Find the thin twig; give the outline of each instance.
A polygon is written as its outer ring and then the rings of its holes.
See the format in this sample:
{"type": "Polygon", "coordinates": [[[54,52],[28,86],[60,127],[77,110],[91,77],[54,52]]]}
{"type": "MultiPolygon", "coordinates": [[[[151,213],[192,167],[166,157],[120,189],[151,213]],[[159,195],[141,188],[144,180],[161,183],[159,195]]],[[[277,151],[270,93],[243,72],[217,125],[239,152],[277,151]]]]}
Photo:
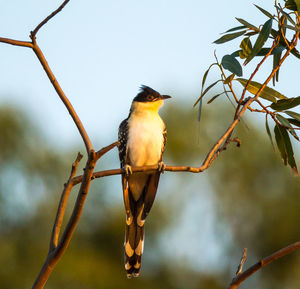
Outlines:
{"type": "Polygon", "coordinates": [[[120,144],[120,142],[118,141],[115,142],[107,146],[102,148],[98,151],[96,153],[96,159],[98,160],[100,158],[109,151],[120,144]]]}
{"type": "Polygon", "coordinates": [[[245,95],[245,94],[250,83],[255,75],[258,71],[261,66],[265,61],[271,54],[272,52],[278,44],[279,38],[276,41],[276,38],[273,42],[272,46],[268,52],[259,63],[256,68],[251,75],[246,84],[244,88],[240,99],[238,105],[236,112],[235,117],[236,118],[242,102],[243,102],[245,95]]]}
{"type": "Polygon", "coordinates": [[[95,152],[92,150],[87,161],[86,165],[84,170],[85,172],[82,178],[81,186],[80,187],[75,205],[73,209],[72,214],[67,224],[63,234],[56,248],[49,252],[39,273],[31,289],[40,289],[44,287],[51,273],[55,266],[66,250],[69,244],[78,223],[82,212],[89,188],[93,172],[96,162],[95,156],[95,152]]]}
{"type": "Polygon", "coordinates": [[[69,178],[67,182],[64,187],[58,207],[57,212],[57,213],[53,227],[52,234],[50,240],[50,244],[49,251],[53,250],[57,247],[58,239],[61,227],[62,222],[64,215],[67,202],[71,189],[72,191],[73,184],[72,180],[74,177],[76,173],[78,165],[83,156],[82,156],[79,152],[75,161],[72,165],[71,173],[69,178]]]}
{"type": "Polygon", "coordinates": [[[244,264],[247,258],[247,248],[244,248],[242,257],[241,258],[239,265],[236,272],[236,276],[240,275],[242,272],[244,264]]]}
{"type": "Polygon", "coordinates": [[[59,7],[48,16],[39,24],[36,27],[31,33],[30,35],[31,39],[33,39],[35,38],[37,33],[42,26],[44,25],[52,18],[62,10],[70,0],[65,0],[59,7]]]}
{"type": "Polygon", "coordinates": [[[240,284],[250,276],[260,269],[271,263],[276,260],[300,248],[300,241],[297,242],[292,244],[288,246],[277,251],[271,255],[261,260],[246,270],[245,272],[238,275],[234,278],[233,279],[228,289],[234,289],[238,288],[240,284]]]}

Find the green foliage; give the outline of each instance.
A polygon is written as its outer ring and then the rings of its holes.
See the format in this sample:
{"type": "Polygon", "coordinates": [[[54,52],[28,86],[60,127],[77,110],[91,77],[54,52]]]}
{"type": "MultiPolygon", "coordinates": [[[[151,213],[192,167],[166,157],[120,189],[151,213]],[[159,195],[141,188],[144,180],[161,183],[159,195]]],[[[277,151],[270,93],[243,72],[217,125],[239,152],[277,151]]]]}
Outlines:
{"type": "Polygon", "coordinates": [[[259,6],[255,4],[254,5],[255,7],[259,9],[262,13],[266,15],[267,17],[271,18],[275,17],[273,15],[264,9],[259,6]]]}
{"type": "MultiPolygon", "coordinates": [[[[286,99],[287,97],[275,90],[267,86],[265,86],[260,95],[260,97],[275,103],[277,102],[276,98],[281,99],[286,99]]],[[[263,85],[259,83],[254,81],[250,81],[248,86],[246,87],[248,81],[247,79],[239,78],[235,79],[244,86],[248,91],[254,95],[256,95],[262,86],[263,85]]]]}
{"type": "Polygon", "coordinates": [[[280,100],[275,103],[272,103],[270,107],[275,110],[281,111],[284,110],[292,108],[297,106],[300,105],[300,95],[299,97],[284,99],[280,100]]]}
{"type": "Polygon", "coordinates": [[[252,50],[250,54],[247,58],[243,65],[245,65],[251,61],[258,53],[264,45],[266,42],[270,34],[272,26],[273,19],[269,19],[269,20],[265,22],[260,32],[252,50]]]}
{"type": "Polygon", "coordinates": [[[230,97],[234,95],[234,101],[240,105],[246,104],[246,97],[245,92],[249,92],[253,95],[252,100],[260,105],[260,109],[254,110],[266,114],[266,121],[265,125],[267,134],[273,146],[272,135],[267,119],[268,115],[275,121],[276,141],[280,152],[285,164],[289,164],[295,173],[297,170],[293,155],[293,149],[289,139],[288,132],[299,142],[297,131],[299,127],[300,115],[296,112],[287,110],[300,107],[300,97],[288,97],[267,85],[270,78],[263,82],[254,81],[253,78],[267,58],[272,54],[273,64],[273,72],[272,70],[273,85],[279,81],[279,69],[282,63],[290,53],[300,60],[300,54],[296,47],[295,39],[299,38],[299,34],[300,28],[298,24],[300,20],[299,16],[297,12],[300,5],[299,1],[287,0],[284,5],[275,1],[275,12],[270,12],[259,6],[255,5],[257,9],[269,18],[264,24],[251,24],[246,20],[239,18],[235,18],[242,26],[235,27],[226,31],[225,33],[236,31],[238,32],[223,35],[220,39],[216,40],[215,43],[219,44],[227,42],[242,36],[244,36],[239,45],[240,49],[224,56],[220,64],[218,61],[214,63],[219,69],[221,73],[221,78],[215,81],[204,89],[205,81],[202,81],[202,92],[195,104],[201,99],[214,87],[221,82],[223,86],[223,91],[216,93],[208,102],[209,105],[217,98],[224,94],[231,102],[230,97]],[[237,58],[244,59],[245,66],[251,61],[262,56],[264,57],[257,66],[248,78],[235,77],[245,74],[245,68],[242,68],[237,58]],[[238,97],[239,93],[234,90],[234,80],[241,84],[244,88],[241,98],[238,97]],[[292,118],[287,118],[277,113],[281,111],[292,118]],[[268,102],[267,104],[262,103],[257,97],[268,102]],[[273,41],[272,47],[269,47],[268,41],[273,41]],[[231,75],[226,75],[224,70],[229,71],[231,75]],[[277,21],[277,29],[273,26],[277,21]],[[287,8],[293,12],[287,12],[287,8]],[[289,32],[292,32],[293,36],[291,37],[289,32]],[[258,35],[254,41],[251,40],[258,35]],[[286,159],[282,156],[286,154],[286,159]],[[260,91],[262,86],[265,87],[260,91]],[[287,34],[290,38],[292,39],[288,39],[287,34]]]}
{"type": "Polygon", "coordinates": [[[242,35],[247,31],[245,30],[239,32],[228,34],[227,34],[223,36],[215,41],[214,42],[214,43],[219,44],[227,42],[232,40],[242,35]]]}
{"type": "Polygon", "coordinates": [[[284,164],[285,165],[289,164],[293,170],[294,173],[297,177],[298,173],[298,172],[296,164],[292,147],[289,136],[285,128],[277,124],[276,125],[274,129],[275,137],[278,149],[279,149],[282,160],[284,164]]]}
{"type": "Polygon", "coordinates": [[[242,76],[243,72],[242,73],[242,68],[239,62],[231,55],[226,55],[222,58],[222,62],[221,63],[223,67],[224,68],[228,70],[234,74],[236,74],[238,76],[242,76]]]}

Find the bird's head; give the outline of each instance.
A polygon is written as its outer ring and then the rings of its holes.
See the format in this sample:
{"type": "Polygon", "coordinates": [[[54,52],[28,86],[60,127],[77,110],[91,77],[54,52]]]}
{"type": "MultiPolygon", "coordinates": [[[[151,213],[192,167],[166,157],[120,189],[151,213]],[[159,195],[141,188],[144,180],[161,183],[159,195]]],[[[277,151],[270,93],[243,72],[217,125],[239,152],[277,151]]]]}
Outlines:
{"type": "Polygon", "coordinates": [[[158,111],[158,110],[163,104],[163,100],[167,99],[172,97],[168,95],[162,95],[158,92],[148,86],[142,85],[140,91],[137,95],[133,100],[131,110],[145,110],[158,111]]]}

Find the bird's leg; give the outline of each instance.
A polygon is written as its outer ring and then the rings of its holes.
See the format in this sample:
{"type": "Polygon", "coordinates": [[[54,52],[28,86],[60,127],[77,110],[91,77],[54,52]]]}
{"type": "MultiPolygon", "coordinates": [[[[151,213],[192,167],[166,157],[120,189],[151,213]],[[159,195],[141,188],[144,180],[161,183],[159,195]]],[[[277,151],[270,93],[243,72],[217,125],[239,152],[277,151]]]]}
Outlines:
{"type": "Polygon", "coordinates": [[[164,173],[165,168],[166,166],[163,161],[160,161],[158,164],[158,171],[162,173],[164,173]]]}
{"type": "Polygon", "coordinates": [[[132,169],[130,165],[126,164],[123,168],[123,170],[128,178],[129,175],[132,175],[132,169]]]}

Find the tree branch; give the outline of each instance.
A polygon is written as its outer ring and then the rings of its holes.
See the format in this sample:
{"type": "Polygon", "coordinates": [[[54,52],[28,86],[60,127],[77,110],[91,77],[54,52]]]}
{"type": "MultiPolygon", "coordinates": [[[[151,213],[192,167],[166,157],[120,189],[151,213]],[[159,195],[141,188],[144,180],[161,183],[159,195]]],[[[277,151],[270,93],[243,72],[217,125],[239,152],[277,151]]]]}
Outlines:
{"type": "Polygon", "coordinates": [[[84,171],[85,171],[82,180],[75,205],[71,216],[68,222],[60,241],[57,246],[53,250],[49,252],[43,265],[41,270],[38,275],[31,289],[39,289],[43,288],[55,266],[67,248],[69,244],[74,232],[80,218],[87,195],[89,188],[93,171],[96,163],[95,152],[92,150],[87,161],[84,171]]]}
{"type": "Polygon", "coordinates": [[[79,152],[75,161],[72,165],[71,173],[67,183],[65,184],[64,189],[62,193],[58,208],[56,218],[53,227],[52,234],[50,239],[50,243],[49,250],[50,251],[54,250],[57,247],[58,239],[61,227],[62,222],[64,215],[67,202],[71,189],[72,191],[73,184],[72,180],[74,177],[76,173],[78,165],[83,156],[82,156],[79,152]]]}
{"type": "Polygon", "coordinates": [[[120,144],[120,143],[121,142],[117,141],[113,143],[105,147],[104,147],[98,151],[96,153],[96,159],[98,160],[100,158],[109,151],[120,144]]]}
{"type": "Polygon", "coordinates": [[[33,31],[32,30],[30,36],[33,40],[35,38],[37,33],[42,26],[44,25],[52,18],[62,10],[70,0],[65,0],[59,7],[48,16],[39,24],[36,27],[33,31]]]}
{"type": "Polygon", "coordinates": [[[32,42],[22,41],[6,38],[0,37],[0,42],[13,45],[16,46],[20,46],[24,47],[33,48],[33,46],[32,42]]]}
{"type": "Polygon", "coordinates": [[[34,52],[39,60],[47,75],[55,90],[67,109],[77,127],[82,138],[85,144],[87,152],[89,153],[91,152],[93,148],[89,137],[81,121],[69,100],[66,96],[62,89],[53,73],[48,64],[41,50],[38,45],[34,42],[33,49],[34,52]]]}
{"type": "Polygon", "coordinates": [[[240,284],[250,276],[260,269],[271,263],[276,260],[300,248],[300,241],[297,242],[292,244],[284,248],[261,260],[249,268],[243,273],[240,274],[234,278],[233,279],[228,289],[234,289],[238,288],[240,284]]]}

